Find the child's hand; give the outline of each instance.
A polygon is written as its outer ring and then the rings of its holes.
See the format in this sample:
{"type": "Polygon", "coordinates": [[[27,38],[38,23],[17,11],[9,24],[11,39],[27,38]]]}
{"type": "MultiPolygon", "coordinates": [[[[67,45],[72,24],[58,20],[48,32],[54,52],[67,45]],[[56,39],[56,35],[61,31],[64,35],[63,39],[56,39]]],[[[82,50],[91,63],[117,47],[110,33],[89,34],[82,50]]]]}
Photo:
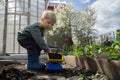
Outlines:
{"type": "Polygon", "coordinates": [[[46,51],[46,53],[51,54],[55,53],[52,49],[48,49],[50,50],[46,51]]]}

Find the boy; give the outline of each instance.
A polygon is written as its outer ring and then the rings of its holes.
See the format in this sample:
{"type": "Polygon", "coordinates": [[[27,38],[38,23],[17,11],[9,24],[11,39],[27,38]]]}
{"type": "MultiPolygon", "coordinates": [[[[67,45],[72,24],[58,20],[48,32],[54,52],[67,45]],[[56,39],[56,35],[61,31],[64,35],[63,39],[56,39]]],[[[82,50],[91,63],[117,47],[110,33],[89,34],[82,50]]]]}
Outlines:
{"type": "Polygon", "coordinates": [[[27,69],[32,70],[36,70],[43,69],[45,66],[43,63],[39,62],[40,51],[43,50],[47,53],[52,53],[50,49],[46,43],[45,42],[43,38],[44,36],[44,30],[47,29],[48,29],[48,30],[52,28],[52,27],[56,22],[56,16],[54,12],[49,10],[45,10],[42,15],[39,23],[37,23],[30,25],[26,27],[21,31],[18,32],[18,36],[17,40],[18,38],[18,43],[27,50],[28,58],[27,69]]]}

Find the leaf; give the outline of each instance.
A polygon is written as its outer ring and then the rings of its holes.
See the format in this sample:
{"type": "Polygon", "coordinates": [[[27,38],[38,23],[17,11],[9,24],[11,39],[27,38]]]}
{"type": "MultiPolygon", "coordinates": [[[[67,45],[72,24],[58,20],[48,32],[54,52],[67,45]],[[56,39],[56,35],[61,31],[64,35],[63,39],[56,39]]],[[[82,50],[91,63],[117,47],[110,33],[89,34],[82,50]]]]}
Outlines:
{"type": "Polygon", "coordinates": [[[109,60],[120,60],[120,57],[115,55],[111,55],[106,58],[109,60]]]}

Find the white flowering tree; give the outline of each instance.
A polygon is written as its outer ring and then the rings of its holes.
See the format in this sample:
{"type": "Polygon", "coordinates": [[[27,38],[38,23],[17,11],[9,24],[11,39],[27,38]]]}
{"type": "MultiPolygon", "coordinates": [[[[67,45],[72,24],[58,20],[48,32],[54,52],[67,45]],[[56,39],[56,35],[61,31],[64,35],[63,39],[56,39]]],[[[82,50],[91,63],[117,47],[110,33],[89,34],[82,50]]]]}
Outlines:
{"type": "Polygon", "coordinates": [[[90,37],[94,35],[93,33],[95,32],[93,26],[96,22],[96,16],[94,16],[95,14],[95,10],[91,8],[84,9],[80,11],[73,11],[73,7],[72,4],[69,4],[65,5],[61,5],[57,6],[54,10],[57,16],[57,22],[55,26],[51,32],[49,34],[48,39],[50,41],[58,41],[55,43],[60,43],[56,45],[60,45],[63,46],[64,44],[68,44],[66,45],[71,46],[73,43],[74,42],[78,44],[79,42],[79,45],[84,45],[89,42],[92,38],[90,37]],[[49,36],[52,35],[53,35],[52,38],[52,40],[49,36]]]}
{"type": "Polygon", "coordinates": [[[71,27],[71,15],[73,8],[72,4],[68,4],[64,5],[58,5],[54,10],[55,14],[56,12],[57,18],[57,22],[54,28],[53,27],[53,31],[49,32],[52,33],[53,37],[52,36],[52,40],[50,40],[49,38],[48,40],[52,41],[53,40],[55,41],[57,41],[58,45],[63,46],[64,44],[69,45],[69,46],[73,44],[72,40],[71,27]]]}
{"type": "Polygon", "coordinates": [[[96,22],[96,17],[95,13],[96,11],[90,7],[89,8],[81,10],[81,11],[74,12],[72,16],[72,30],[73,36],[74,38],[72,39],[76,40],[76,43],[83,46],[88,44],[93,41],[94,37],[95,39],[95,34],[97,30],[94,29],[94,25],[96,22]]]}

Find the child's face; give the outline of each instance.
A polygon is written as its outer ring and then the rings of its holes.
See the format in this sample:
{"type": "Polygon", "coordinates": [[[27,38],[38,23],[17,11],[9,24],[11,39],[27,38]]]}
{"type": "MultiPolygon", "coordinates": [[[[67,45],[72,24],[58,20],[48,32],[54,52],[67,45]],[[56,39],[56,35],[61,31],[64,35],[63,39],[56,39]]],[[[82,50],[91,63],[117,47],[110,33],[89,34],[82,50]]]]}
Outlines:
{"type": "Polygon", "coordinates": [[[47,29],[51,29],[55,23],[55,22],[50,19],[46,19],[44,17],[41,21],[44,28],[47,29]]]}

